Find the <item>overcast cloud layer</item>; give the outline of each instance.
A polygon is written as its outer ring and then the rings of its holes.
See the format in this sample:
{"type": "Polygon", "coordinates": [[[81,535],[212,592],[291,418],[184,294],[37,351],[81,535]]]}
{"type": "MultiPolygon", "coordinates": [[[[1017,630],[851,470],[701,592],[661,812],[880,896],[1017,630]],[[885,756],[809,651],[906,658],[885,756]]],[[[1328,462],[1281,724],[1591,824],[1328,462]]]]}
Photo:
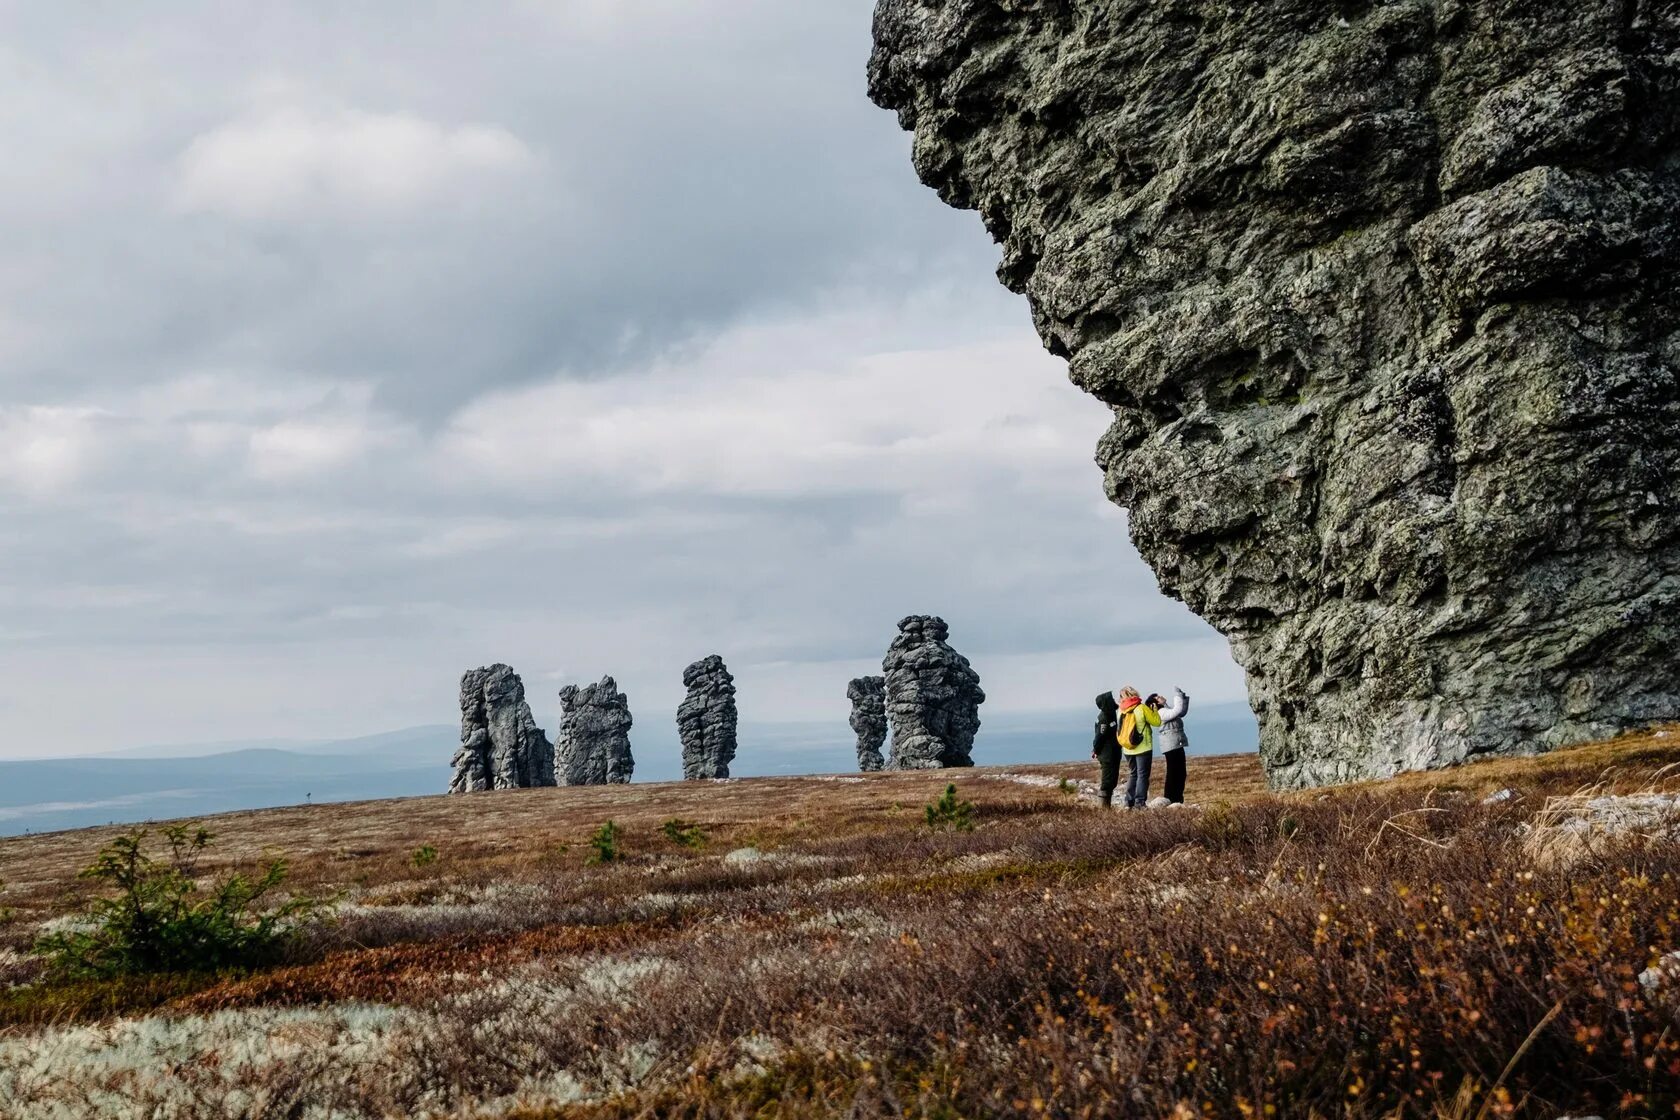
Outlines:
{"type": "Polygon", "coordinates": [[[845,719],[844,680],[875,665],[903,613],[942,613],[984,677],[992,711],[1075,708],[1124,678],[1230,701],[1242,692],[1223,640],[1155,590],[1089,460],[1107,417],[1037,345],[1024,306],[991,279],[996,254],[974,216],[947,211],[911,174],[907,139],[862,94],[871,4],[573,0],[496,6],[359,4],[213,5],[3,5],[8,96],[0,104],[8,167],[0,188],[0,756],[46,756],[163,741],[350,735],[451,719],[460,671],[500,659],[523,671],[541,724],[552,728],[558,683],[616,674],[641,721],[670,719],[687,661],[721,651],[741,679],[743,713],[756,720],[845,719]]]}

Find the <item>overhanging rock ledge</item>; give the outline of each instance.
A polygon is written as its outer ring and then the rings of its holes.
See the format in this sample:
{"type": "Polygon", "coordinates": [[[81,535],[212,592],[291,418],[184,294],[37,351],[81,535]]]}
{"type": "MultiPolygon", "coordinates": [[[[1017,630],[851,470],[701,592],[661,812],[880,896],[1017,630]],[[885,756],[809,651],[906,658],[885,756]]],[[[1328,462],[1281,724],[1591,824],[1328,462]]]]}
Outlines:
{"type": "Polygon", "coordinates": [[[1269,779],[1281,788],[1357,779],[1569,744],[1680,715],[1680,516],[1676,512],[1680,146],[1680,5],[1643,2],[1532,3],[1446,0],[1238,4],[1146,0],[880,0],[869,93],[912,133],[915,171],[951,205],[976,209],[1003,249],[999,279],[1028,298],[1039,334],[1078,385],[1112,407],[1115,420],[1096,451],[1110,498],[1129,509],[1132,537],[1162,586],[1224,632],[1247,675],[1269,779]]]}

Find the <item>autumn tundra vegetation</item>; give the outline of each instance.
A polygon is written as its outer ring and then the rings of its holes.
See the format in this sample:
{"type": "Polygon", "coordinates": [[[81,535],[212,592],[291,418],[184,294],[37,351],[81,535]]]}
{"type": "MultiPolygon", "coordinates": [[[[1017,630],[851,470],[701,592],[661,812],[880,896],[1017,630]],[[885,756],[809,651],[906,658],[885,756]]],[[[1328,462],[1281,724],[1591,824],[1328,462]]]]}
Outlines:
{"type": "Polygon", "coordinates": [[[1083,768],[1051,766],[532,790],[232,814],[191,826],[93,830],[0,840],[0,1114],[20,1120],[77,1116],[357,1117],[916,1116],[1665,1116],[1680,1106],[1680,815],[1680,729],[1567,751],[1329,790],[1267,794],[1252,756],[1197,760],[1190,807],[1125,814],[1095,809],[1083,768]]]}

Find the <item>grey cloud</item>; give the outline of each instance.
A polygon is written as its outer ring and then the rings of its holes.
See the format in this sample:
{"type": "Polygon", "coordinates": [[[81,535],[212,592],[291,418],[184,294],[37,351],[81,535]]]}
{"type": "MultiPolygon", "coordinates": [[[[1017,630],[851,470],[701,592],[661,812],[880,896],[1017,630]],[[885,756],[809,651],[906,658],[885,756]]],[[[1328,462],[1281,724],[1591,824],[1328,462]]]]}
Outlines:
{"type": "Polygon", "coordinates": [[[710,6],[653,5],[654,19],[635,19],[631,5],[572,17],[536,9],[431,8],[397,22],[386,6],[289,5],[271,9],[249,28],[218,5],[132,6],[124,17],[91,22],[71,10],[31,14],[26,32],[44,95],[81,130],[73,152],[48,161],[40,125],[22,155],[42,168],[30,194],[57,191],[77,201],[0,232],[16,271],[4,287],[15,316],[52,330],[14,353],[5,374],[25,397],[92,384],[139,366],[157,375],[197,368],[229,368],[371,380],[391,408],[434,419],[486,388],[554,374],[594,375],[637,362],[755,308],[810,303],[826,285],[850,282],[903,293],[937,269],[985,270],[995,255],[973,223],[906,183],[904,141],[860,95],[868,31],[868,0],[801,6],[746,0],[710,6]],[[530,166],[500,179],[453,181],[424,207],[345,212],[320,202],[267,218],[174,204],[183,153],[206,135],[284,111],[328,123],[344,112],[409,115],[446,129],[480,124],[508,130],[535,154],[530,166]]]}
{"type": "Polygon", "coordinates": [[[743,710],[845,720],[844,678],[879,660],[898,616],[931,610],[952,620],[956,645],[980,662],[1091,674],[1105,652],[1178,642],[1228,683],[1224,643],[1159,594],[1102,497],[1090,450],[1106,419],[1032,340],[1026,310],[990,278],[996,254],[974,217],[949,211],[913,181],[901,133],[861,93],[870,0],[826,4],[579,1],[501,6],[126,4],[91,19],[67,5],[18,8],[0,58],[17,78],[0,115],[14,170],[0,186],[0,677],[1,754],[100,749],[143,741],[351,734],[452,719],[453,680],[465,666],[506,659],[522,670],[550,727],[558,682],[615,673],[649,721],[680,696],[683,664],[722,650],[741,681],[743,710]],[[353,159],[359,144],[385,145],[371,166],[353,159]]]}

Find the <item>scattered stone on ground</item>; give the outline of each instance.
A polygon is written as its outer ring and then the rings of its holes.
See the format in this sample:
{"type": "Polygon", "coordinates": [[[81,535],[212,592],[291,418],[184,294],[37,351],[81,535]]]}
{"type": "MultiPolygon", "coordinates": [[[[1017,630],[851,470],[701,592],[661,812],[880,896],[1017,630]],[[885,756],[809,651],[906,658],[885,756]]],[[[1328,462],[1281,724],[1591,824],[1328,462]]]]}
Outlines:
{"type": "Polygon", "coordinates": [[[454,771],[448,790],[452,793],[472,792],[555,785],[554,752],[542,729],[536,726],[519,676],[504,663],[465,672],[460,684],[461,745],[451,762],[454,771]]]}
{"type": "Polygon", "coordinates": [[[1638,979],[1643,990],[1649,995],[1680,988],[1680,951],[1673,951],[1660,958],[1657,963],[1641,972],[1638,979]]]}
{"type": "Polygon", "coordinates": [[[1068,788],[1081,799],[1100,803],[1100,786],[1096,782],[1086,779],[1066,779],[1043,775],[1005,772],[986,772],[978,775],[984,779],[1006,781],[1018,784],[1042,788],[1068,788]]]}
{"type": "Polygon", "coordinates": [[[864,676],[850,681],[847,690],[848,699],[853,703],[849,722],[856,735],[856,747],[859,770],[867,773],[883,770],[884,760],[881,749],[888,732],[885,695],[885,678],[880,676],[864,676]]]}
{"type": "Polygon", "coordinates": [[[1509,801],[1517,796],[1516,791],[1507,787],[1493,792],[1484,797],[1481,803],[1485,805],[1491,805],[1509,801]]]}
{"type": "MultiPolygon", "coordinates": [[[[1680,830],[1680,795],[1652,793],[1595,797],[1561,807],[1562,816],[1555,827],[1564,832],[1602,831],[1612,833],[1635,831],[1651,831],[1666,833],[1680,830]]],[[[1560,809],[1555,804],[1550,810],[1556,814],[1560,809]]]]}
{"type": "Polygon", "coordinates": [[[562,715],[555,748],[555,770],[560,784],[571,786],[628,783],[635,768],[628,734],[633,722],[626,697],[609,674],[596,684],[584,686],[569,685],[560,690],[562,715]]]}
{"type": "Polygon", "coordinates": [[[729,778],[729,765],[736,755],[738,718],[733,679],[720,655],[711,655],[688,666],[683,673],[683,682],[688,691],[677,712],[677,722],[683,750],[683,773],[686,780],[729,778]]]}
{"type": "Polygon", "coordinates": [[[748,847],[733,850],[723,856],[722,863],[732,866],[773,865],[798,866],[825,866],[835,862],[833,857],[794,852],[765,851],[755,847],[748,847]]]}
{"type": "Polygon", "coordinates": [[[1673,951],[1660,958],[1656,963],[1639,973],[1638,982],[1646,998],[1654,1006],[1664,1010],[1673,1018],[1676,1024],[1680,1024],[1680,951],[1673,951]]]}
{"type": "Polygon", "coordinates": [[[1035,8],[954,0],[877,0],[868,91],[912,133],[914,170],[950,204],[975,210],[1002,247],[1001,282],[1027,298],[1042,341],[1114,415],[1096,450],[1110,498],[1128,510],[1130,535],[1162,586],[1227,635],[1248,677],[1269,781],[1277,789],[1356,780],[1587,741],[1680,716],[1680,439],[1676,292],[1680,57],[1673,19],[1607,2],[1524,6],[1520,34],[1493,0],[1357,5],[1341,20],[1306,17],[1299,5],[1237,4],[1188,22],[1180,5],[1067,0],[1051,18],[1035,8]]]}
{"type": "Polygon", "coordinates": [[[909,616],[899,621],[898,632],[883,662],[885,701],[891,736],[889,767],[899,770],[973,766],[972,745],[980,724],[978,709],[986,698],[971,664],[947,643],[948,625],[936,616],[909,616]]]}
{"type": "Polygon", "coordinates": [[[1593,796],[1582,794],[1551,798],[1531,823],[1524,821],[1517,827],[1529,859],[1537,866],[1560,868],[1573,867],[1608,845],[1647,838],[1658,839],[1680,836],[1680,794],[1643,793],[1624,795],[1593,796]]]}

